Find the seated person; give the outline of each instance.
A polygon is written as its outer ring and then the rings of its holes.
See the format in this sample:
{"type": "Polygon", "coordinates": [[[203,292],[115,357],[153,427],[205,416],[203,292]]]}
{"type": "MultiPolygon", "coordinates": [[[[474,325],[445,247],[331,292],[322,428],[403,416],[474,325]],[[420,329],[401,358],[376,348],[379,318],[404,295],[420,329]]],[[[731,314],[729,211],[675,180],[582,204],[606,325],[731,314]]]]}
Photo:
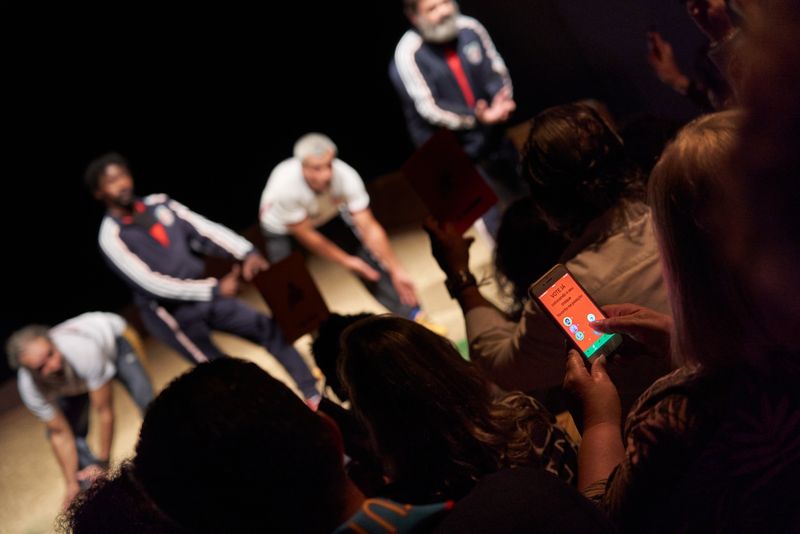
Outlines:
{"type": "MultiPolygon", "coordinates": [[[[731,174],[726,161],[736,146],[742,114],[732,110],[702,117],[689,124],[665,151],[650,180],[649,195],[664,262],[675,320],[674,331],[658,313],[635,306],[594,326],[603,330],[623,332],[652,345],[669,347],[679,368],[655,383],[640,398],[626,419],[623,442],[619,433],[620,411],[614,387],[599,359],[588,373],[576,352],[570,355],[566,382],[584,403],[585,427],[580,452],[579,488],[592,497],[624,532],[710,532],[797,532],[800,518],[791,488],[800,472],[798,368],[797,352],[765,346],[766,340],[750,294],[724,254],[720,234],[729,231],[727,220],[721,225],[712,221],[731,174]]],[[[769,321],[777,310],[771,307],[769,321]]]]}
{"type": "Polygon", "coordinates": [[[114,419],[111,379],[118,379],[127,390],[142,413],[153,398],[152,386],[137,354],[141,344],[136,333],[118,314],[90,311],[50,328],[38,325],[30,325],[15,332],[8,338],[6,350],[11,368],[16,369],[19,394],[27,408],[46,425],[48,438],[65,479],[67,487],[65,506],[102,471],[108,468],[113,437],[114,419]],[[96,411],[100,438],[100,448],[96,455],[91,451],[86,440],[88,432],[90,406],[96,411]]]}
{"type": "MultiPolygon", "coordinates": [[[[75,534],[102,532],[128,533],[245,532],[281,532],[311,534],[326,534],[333,531],[385,533],[388,527],[401,534],[434,532],[444,517],[458,521],[459,505],[444,500],[427,506],[412,506],[382,498],[366,499],[344,473],[341,440],[336,424],[322,414],[310,411],[290,389],[252,363],[232,358],[223,358],[199,365],[170,383],[148,409],[133,459],[109,479],[102,479],[72,505],[64,524],[75,534]]],[[[525,518],[498,532],[516,532],[515,528],[546,532],[608,532],[604,519],[572,488],[539,469],[531,474],[523,470],[490,481],[484,493],[529,487],[547,475],[532,499],[510,499],[503,508],[486,510],[481,519],[491,524],[508,516],[525,518]],[[533,498],[546,491],[546,506],[533,498]],[[564,512],[553,518],[551,510],[564,512]]],[[[467,502],[464,512],[474,513],[475,501],[467,502]]]]}
{"type": "MultiPolygon", "coordinates": [[[[569,242],[560,259],[599,305],[630,301],[668,314],[669,309],[656,241],[652,231],[650,209],[644,202],[643,183],[636,167],[627,159],[621,139],[593,108],[583,104],[568,104],[547,109],[534,118],[523,154],[522,166],[526,170],[532,191],[530,208],[548,227],[569,242]]],[[[534,302],[526,303],[520,320],[514,323],[482,296],[468,267],[470,241],[430,220],[427,225],[435,257],[448,278],[448,287],[464,311],[471,357],[502,389],[527,391],[560,386],[564,375],[565,340],[561,332],[538,309],[534,302]]],[[[608,366],[620,387],[624,405],[629,406],[654,380],[669,371],[669,361],[646,357],[608,366]]]]}
{"type": "Polygon", "coordinates": [[[339,264],[354,273],[375,298],[392,313],[414,320],[420,312],[416,291],[413,283],[396,257],[384,230],[374,217],[369,207],[369,198],[362,179],[355,170],[337,157],[337,147],[329,137],[318,133],[310,133],[301,137],[295,144],[293,157],[281,162],[271,173],[261,197],[259,216],[269,262],[281,261],[291,253],[294,238],[310,251],[339,264]]]}
{"type": "Polygon", "coordinates": [[[573,483],[577,466],[575,460],[576,447],[564,430],[557,426],[553,417],[537,401],[518,392],[492,399],[489,383],[477,367],[463,359],[451,342],[410,321],[390,316],[378,316],[360,321],[348,328],[343,335],[340,373],[355,412],[367,427],[390,484],[381,494],[400,501],[421,504],[461,498],[472,490],[476,482],[484,476],[504,468],[531,466],[547,471],[567,483],[573,483]]]}

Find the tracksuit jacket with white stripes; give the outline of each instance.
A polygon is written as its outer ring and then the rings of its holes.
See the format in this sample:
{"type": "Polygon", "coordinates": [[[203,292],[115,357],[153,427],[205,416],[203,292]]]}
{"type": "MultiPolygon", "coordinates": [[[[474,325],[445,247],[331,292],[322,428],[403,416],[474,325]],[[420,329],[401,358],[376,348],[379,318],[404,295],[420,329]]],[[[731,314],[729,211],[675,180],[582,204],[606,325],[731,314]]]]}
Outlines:
{"type": "Polygon", "coordinates": [[[493,148],[489,136],[493,129],[482,126],[477,120],[445,58],[447,46],[454,46],[476,102],[482,99],[490,104],[494,95],[504,86],[511,88],[511,81],[505,64],[484,27],[474,18],[459,15],[457,19],[459,30],[456,40],[448,44],[436,44],[425,42],[415,29],[409,29],[398,43],[389,72],[393,84],[400,97],[410,136],[415,146],[421,145],[439,128],[446,128],[456,133],[466,153],[474,160],[478,160],[493,148]]]}

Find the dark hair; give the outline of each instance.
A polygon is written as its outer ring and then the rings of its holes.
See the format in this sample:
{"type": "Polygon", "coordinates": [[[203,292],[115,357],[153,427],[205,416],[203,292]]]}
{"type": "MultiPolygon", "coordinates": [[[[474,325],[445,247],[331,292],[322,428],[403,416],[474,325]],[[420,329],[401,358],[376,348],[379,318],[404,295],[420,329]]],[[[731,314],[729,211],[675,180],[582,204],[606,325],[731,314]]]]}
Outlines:
{"type": "MultiPolygon", "coordinates": [[[[132,467],[128,474],[133,484],[123,481],[115,484],[140,492],[140,498],[152,502],[165,522],[196,532],[246,532],[265,531],[288,532],[331,532],[342,518],[345,478],[337,436],[329,424],[308,409],[304,403],[283,384],[252,363],[232,358],[222,358],[196,367],[172,382],[150,405],[142,426],[132,467]]],[[[93,517],[79,512],[73,516],[87,522],[75,524],[76,531],[91,531],[93,517]]]]}
{"type": "Polygon", "coordinates": [[[127,159],[115,152],[111,152],[94,159],[88,165],[84,175],[85,184],[93,194],[98,189],[100,179],[105,172],[107,167],[113,164],[118,165],[126,169],[130,169],[127,159]]]}
{"type": "Polygon", "coordinates": [[[512,394],[494,405],[490,394],[489,383],[473,364],[464,360],[450,342],[412,321],[393,316],[378,316],[360,321],[346,330],[343,337],[340,375],[349,392],[354,411],[365,422],[378,455],[384,462],[384,469],[394,483],[395,497],[411,502],[427,502],[464,496],[479,478],[504,466],[541,465],[530,435],[535,425],[541,432],[542,412],[532,400],[520,394],[512,394]]]}
{"type": "Polygon", "coordinates": [[[345,329],[360,320],[373,316],[372,312],[349,315],[331,314],[319,327],[318,334],[311,344],[311,352],[318,367],[326,377],[327,383],[341,401],[348,400],[347,391],[342,385],[338,375],[338,363],[341,350],[341,336],[345,329]]]}
{"type": "Polygon", "coordinates": [[[498,229],[494,256],[495,276],[499,286],[511,302],[508,314],[517,321],[528,297],[528,287],[557,262],[569,243],[561,234],[551,231],[538,214],[530,197],[515,200],[504,212],[498,229]]]}
{"type": "Polygon", "coordinates": [[[137,534],[141,533],[168,534],[188,533],[188,530],[175,523],[161,512],[159,508],[141,492],[131,474],[133,467],[130,462],[125,462],[113,476],[100,478],[93,483],[90,488],[76,497],[65,515],[60,518],[58,530],[62,532],[84,533],[111,532],[122,534],[137,534]]]}
{"type": "Polygon", "coordinates": [[[626,198],[643,199],[642,179],[637,168],[626,156],[621,138],[591,106],[576,103],[553,107],[542,111],[532,120],[530,132],[522,153],[521,166],[527,177],[535,205],[550,226],[570,240],[580,236],[586,225],[626,198]]]}

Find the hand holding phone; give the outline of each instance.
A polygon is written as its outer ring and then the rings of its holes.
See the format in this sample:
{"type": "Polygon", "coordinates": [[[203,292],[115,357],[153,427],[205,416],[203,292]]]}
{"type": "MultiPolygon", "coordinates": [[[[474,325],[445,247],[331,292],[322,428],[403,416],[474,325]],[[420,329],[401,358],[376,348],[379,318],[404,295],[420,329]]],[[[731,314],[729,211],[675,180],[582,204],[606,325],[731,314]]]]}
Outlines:
{"type": "Polygon", "coordinates": [[[621,346],[622,336],[618,334],[606,333],[594,330],[590,324],[595,321],[606,319],[605,315],[584,289],[563,264],[557,264],[531,286],[529,290],[530,295],[543,311],[551,318],[573,346],[587,359],[611,354],[621,346]]]}

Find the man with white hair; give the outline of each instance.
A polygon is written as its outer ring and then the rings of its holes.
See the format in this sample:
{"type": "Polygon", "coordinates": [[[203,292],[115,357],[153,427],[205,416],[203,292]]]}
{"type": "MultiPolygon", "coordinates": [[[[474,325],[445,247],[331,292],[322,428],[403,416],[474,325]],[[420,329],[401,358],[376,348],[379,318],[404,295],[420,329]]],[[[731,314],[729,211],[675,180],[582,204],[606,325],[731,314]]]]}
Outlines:
{"type": "MultiPolygon", "coordinates": [[[[516,109],[510,76],[485,27],[473,18],[462,15],[455,0],[403,0],[405,13],[412,25],[399,41],[389,70],[390,78],[401,100],[409,134],[415,146],[421,146],[437,129],[444,128],[453,131],[467,154],[477,165],[487,182],[497,195],[502,208],[525,194],[526,188],[516,171],[517,154],[501,127],[516,109]]],[[[490,221],[486,226],[491,226],[498,221],[490,221]]]]}
{"type": "Polygon", "coordinates": [[[319,133],[310,133],[301,137],[294,146],[293,156],[277,165],[270,175],[261,198],[259,215],[269,261],[276,262],[288,256],[293,248],[292,237],[312,252],[341,265],[356,274],[373,296],[391,312],[413,320],[421,313],[414,285],[392,250],[385,231],[374,217],[369,207],[369,198],[360,175],[350,166],[336,157],[338,148],[329,137],[319,133]]]}
{"type": "Polygon", "coordinates": [[[65,506],[98,475],[108,467],[113,435],[114,420],[111,380],[116,378],[123,384],[142,413],[154,396],[151,383],[140,362],[141,340],[121,316],[111,313],[90,311],[51,328],[39,325],[29,325],[13,333],[8,339],[6,349],[9,365],[18,370],[17,377],[20,396],[28,409],[45,424],[49,441],[64,475],[67,488],[65,506]],[[91,451],[86,441],[88,430],[90,405],[95,413],[99,431],[99,448],[96,454],[91,451]]]}

